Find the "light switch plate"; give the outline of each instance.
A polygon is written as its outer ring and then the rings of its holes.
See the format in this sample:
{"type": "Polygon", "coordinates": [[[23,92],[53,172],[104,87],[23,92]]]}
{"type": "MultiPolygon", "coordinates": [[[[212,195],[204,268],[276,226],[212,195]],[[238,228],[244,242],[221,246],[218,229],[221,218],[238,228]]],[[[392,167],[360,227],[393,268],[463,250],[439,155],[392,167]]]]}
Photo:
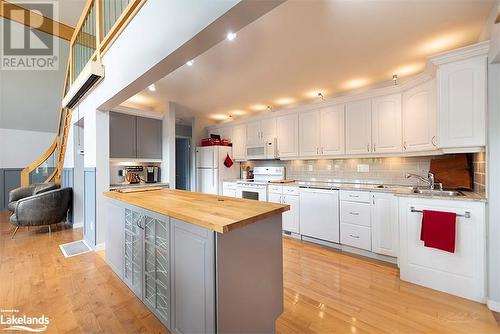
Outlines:
{"type": "Polygon", "coordinates": [[[358,164],[357,167],[357,171],[359,172],[368,173],[369,171],[369,165],[365,164],[358,164]]]}

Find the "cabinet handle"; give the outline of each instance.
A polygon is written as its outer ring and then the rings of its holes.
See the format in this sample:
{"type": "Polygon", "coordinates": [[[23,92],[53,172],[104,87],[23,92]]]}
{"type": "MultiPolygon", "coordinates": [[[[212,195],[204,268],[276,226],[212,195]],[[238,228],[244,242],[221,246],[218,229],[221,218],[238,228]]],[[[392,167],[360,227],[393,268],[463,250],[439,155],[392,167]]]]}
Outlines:
{"type": "Polygon", "coordinates": [[[375,198],[373,195],[372,199],[372,203],[375,204],[375,198]]]}
{"type": "Polygon", "coordinates": [[[368,142],[367,147],[367,151],[370,152],[370,145],[368,142]]]}
{"type": "Polygon", "coordinates": [[[406,152],[407,149],[407,145],[406,140],[403,144],[403,147],[406,152]]]}
{"type": "Polygon", "coordinates": [[[358,236],[354,236],[356,235],[349,234],[349,236],[353,238],[357,239],[361,238],[358,236]]]}
{"type": "Polygon", "coordinates": [[[321,154],[325,154],[323,153],[324,149],[323,146],[321,149],[321,154]]]}
{"type": "Polygon", "coordinates": [[[376,146],[377,145],[373,144],[373,149],[374,153],[376,150],[376,146]]]}
{"type": "Polygon", "coordinates": [[[358,216],[360,214],[357,212],[349,212],[350,215],[358,216]]]}
{"type": "Polygon", "coordinates": [[[317,146],[317,154],[319,154],[319,148],[317,146]]]}
{"type": "Polygon", "coordinates": [[[436,138],[436,136],[433,136],[431,140],[432,145],[435,147],[437,147],[436,138]]]}
{"type": "Polygon", "coordinates": [[[349,197],[354,198],[359,198],[359,195],[353,195],[349,194],[349,197]]]}

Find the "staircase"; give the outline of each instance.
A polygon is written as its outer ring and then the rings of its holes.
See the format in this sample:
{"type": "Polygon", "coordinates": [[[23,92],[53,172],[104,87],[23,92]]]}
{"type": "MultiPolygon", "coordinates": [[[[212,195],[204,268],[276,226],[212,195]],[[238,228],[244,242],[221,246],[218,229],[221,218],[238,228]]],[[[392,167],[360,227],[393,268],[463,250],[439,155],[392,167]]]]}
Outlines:
{"type": "MultiPolygon", "coordinates": [[[[78,77],[89,62],[100,62],[102,57],[130,21],[147,0],[87,0],[87,1],[70,43],[70,50],[62,96],[66,96],[72,85],[77,83],[78,77]]],[[[21,172],[21,186],[27,186],[34,183],[53,182],[60,186],[61,178],[72,115],[72,109],[62,107],[59,113],[57,130],[55,139],[47,150],[21,172]]]]}

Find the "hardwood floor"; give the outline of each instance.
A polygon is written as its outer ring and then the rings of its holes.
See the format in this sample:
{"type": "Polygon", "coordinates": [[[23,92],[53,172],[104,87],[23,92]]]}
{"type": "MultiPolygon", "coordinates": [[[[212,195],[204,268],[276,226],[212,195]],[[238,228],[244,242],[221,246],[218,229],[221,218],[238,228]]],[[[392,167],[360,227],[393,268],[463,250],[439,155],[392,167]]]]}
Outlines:
{"type": "MultiPolygon", "coordinates": [[[[500,333],[492,313],[483,305],[400,281],[397,268],[388,265],[350,256],[312,244],[286,239],[284,243],[285,310],[277,323],[277,331],[282,334],[299,333],[500,333]]],[[[20,230],[14,240],[10,239],[11,227],[8,221],[8,212],[0,212],[0,310],[18,309],[19,313],[34,316],[46,315],[51,319],[47,333],[169,333],[161,324],[115,275],[105,263],[101,254],[91,253],[65,259],[59,249],[58,244],[81,239],[82,229],[56,229],[49,235],[45,227],[20,230]]]]}

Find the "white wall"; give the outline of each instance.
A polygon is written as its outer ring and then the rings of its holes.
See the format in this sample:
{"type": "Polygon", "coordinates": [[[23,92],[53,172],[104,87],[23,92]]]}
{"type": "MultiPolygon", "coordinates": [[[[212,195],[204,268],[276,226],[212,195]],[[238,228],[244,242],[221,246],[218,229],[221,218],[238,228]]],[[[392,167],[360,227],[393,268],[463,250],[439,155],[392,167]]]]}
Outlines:
{"type": "MultiPolygon", "coordinates": [[[[69,51],[69,42],[58,38],[54,38],[54,42],[59,47],[59,65],[58,70],[0,70],[0,128],[19,129],[24,130],[48,132],[56,132],[58,116],[61,106],[62,94],[66,67],[69,51]]],[[[25,27],[18,23],[11,22],[14,26],[25,27]]],[[[0,16],[0,25],[6,20],[0,16]]]]}
{"type": "Polygon", "coordinates": [[[170,102],[167,107],[167,109],[164,114],[162,125],[162,148],[161,179],[162,182],[169,183],[170,188],[175,188],[175,118],[176,118],[175,114],[176,112],[175,103],[170,102]]]}
{"type": "Polygon", "coordinates": [[[55,133],[47,132],[20,130],[0,128],[0,168],[23,168],[27,166],[50,147],[55,138],[55,133]]]}

